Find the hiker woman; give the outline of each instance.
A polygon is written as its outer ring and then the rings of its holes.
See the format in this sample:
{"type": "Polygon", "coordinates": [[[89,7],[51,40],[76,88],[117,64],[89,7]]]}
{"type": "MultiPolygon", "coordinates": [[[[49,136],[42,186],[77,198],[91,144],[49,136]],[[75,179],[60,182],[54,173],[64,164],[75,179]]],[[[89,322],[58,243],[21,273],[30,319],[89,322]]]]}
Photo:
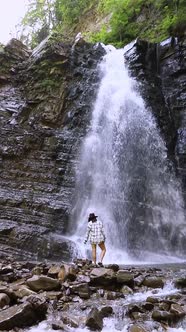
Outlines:
{"type": "Polygon", "coordinates": [[[89,238],[92,248],[92,254],[93,264],[97,265],[96,264],[96,249],[97,244],[99,246],[101,250],[100,261],[98,264],[99,266],[103,266],[102,262],[106,252],[105,241],[106,238],[105,235],[102,222],[99,220],[97,220],[98,215],[97,217],[94,213],[90,213],[88,220],[88,225],[84,243],[85,244],[87,243],[88,239],[89,238]]]}

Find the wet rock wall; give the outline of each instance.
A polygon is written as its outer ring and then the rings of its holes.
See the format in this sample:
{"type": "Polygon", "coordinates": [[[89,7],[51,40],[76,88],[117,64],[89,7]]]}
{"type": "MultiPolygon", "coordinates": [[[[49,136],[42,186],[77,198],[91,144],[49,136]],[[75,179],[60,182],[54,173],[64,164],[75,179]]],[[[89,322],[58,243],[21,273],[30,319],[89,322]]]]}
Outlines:
{"type": "Polygon", "coordinates": [[[74,173],[81,140],[88,128],[91,114],[91,109],[99,80],[98,76],[97,65],[105,51],[101,48],[90,45],[81,40],[73,45],[68,43],[46,40],[36,49],[31,53],[26,47],[16,40],[12,40],[0,53],[0,168],[1,177],[0,184],[0,251],[2,255],[11,254],[26,258],[30,257],[36,259],[44,257],[55,259],[68,259],[73,251],[73,243],[58,235],[66,232],[73,199],[74,186],[74,173]]]}

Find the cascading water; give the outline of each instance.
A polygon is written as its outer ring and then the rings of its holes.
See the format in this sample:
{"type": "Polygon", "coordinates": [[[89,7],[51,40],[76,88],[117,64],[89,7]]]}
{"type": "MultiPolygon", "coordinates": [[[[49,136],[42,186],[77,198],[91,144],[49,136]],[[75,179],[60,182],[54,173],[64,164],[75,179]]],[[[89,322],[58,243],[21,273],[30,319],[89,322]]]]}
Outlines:
{"type": "Polygon", "coordinates": [[[146,108],[143,100],[137,91],[137,82],[130,77],[124,62],[124,50],[111,50],[105,56],[100,66],[100,70],[102,77],[96,101],[94,106],[90,128],[83,144],[77,171],[77,199],[73,211],[73,218],[76,222],[76,228],[74,238],[79,243],[83,241],[87,225],[87,217],[90,212],[95,212],[104,223],[107,236],[107,247],[110,251],[105,261],[126,262],[128,254],[132,253],[138,256],[146,251],[145,257],[148,261],[147,252],[151,252],[149,260],[152,260],[152,252],[180,255],[179,251],[183,234],[181,234],[184,218],[183,204],[178,182],[169,170],[170,165],[167,159],[167,151],[164,143],[157,128],[156,122],[150,111],[146,108]]]}

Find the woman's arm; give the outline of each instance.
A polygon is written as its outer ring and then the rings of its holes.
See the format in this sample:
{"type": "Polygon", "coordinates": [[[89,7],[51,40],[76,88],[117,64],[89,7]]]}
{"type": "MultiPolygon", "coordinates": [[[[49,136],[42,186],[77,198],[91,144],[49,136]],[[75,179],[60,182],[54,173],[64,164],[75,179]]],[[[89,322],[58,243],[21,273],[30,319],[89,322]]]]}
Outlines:
{"type": "Polygon", "coordinates": [[[88,240],[91,229],[91,225],[88,225],[85,237],[84,244],[85,242],[85,245],[88,240]]]}
{"type": "Polygon", "coordinates": [[[100,220],[101,226],[101,233],[103,234],[104,240],[105,242],[106,238],[104,230],[103,225],[103,224],[100,220]]]}

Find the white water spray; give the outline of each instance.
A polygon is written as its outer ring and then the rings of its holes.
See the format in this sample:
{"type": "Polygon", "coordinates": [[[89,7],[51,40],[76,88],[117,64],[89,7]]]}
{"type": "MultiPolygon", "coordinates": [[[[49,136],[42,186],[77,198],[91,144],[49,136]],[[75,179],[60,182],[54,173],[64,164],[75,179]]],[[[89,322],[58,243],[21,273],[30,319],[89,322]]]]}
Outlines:
{"type": "Polygon", "coordinates": [[[178,183],[174,176],[170,174],[166,148],[158,130],[156,122],[150,111],[146,108],[143,100],[137,91],[137,84],[129,75],[124,62],[123,50],[111,50],[104,58],[100,66],[102,78],[96,101],[94,106],[90,130],[83,143],[77,174],[77,199],[73,211],[73,217],[76,221],[77,227],[73,238],[81,249],[87,225],[88,214],[93,211],[104,223],[107,236],[107,247],[109,251],[106,256],[105,262],[117,262],[124,263],[132,261],[128,255],[132,250],[142,255],[144,262],[144,251],[150,252],[150,262],[157,261],[153,256],[153,252],[171,254],[172,248],[179,253],[181,235],[177,239],[174,234],[180,234],[184,221],[183,203],[178,183]]]}

